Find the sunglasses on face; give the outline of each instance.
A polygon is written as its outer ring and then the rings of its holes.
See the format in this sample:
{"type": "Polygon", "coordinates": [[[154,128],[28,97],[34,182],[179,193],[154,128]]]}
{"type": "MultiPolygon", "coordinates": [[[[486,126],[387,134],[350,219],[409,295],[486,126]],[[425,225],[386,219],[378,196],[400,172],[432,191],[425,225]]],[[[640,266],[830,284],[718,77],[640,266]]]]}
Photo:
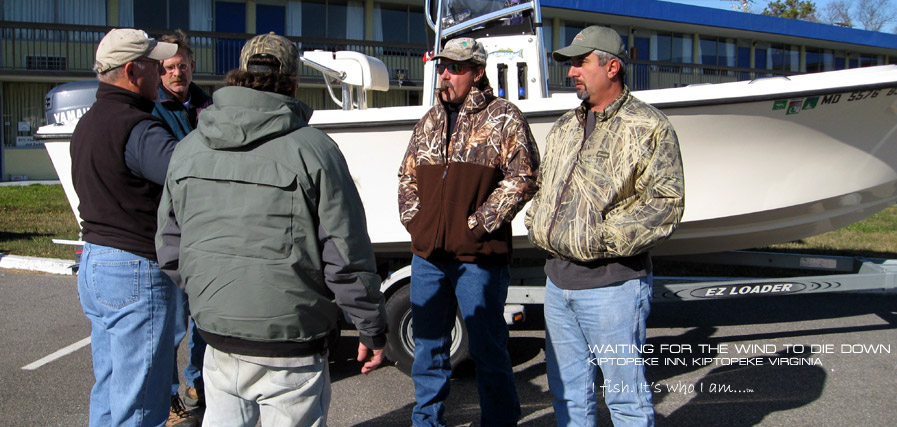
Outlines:
{"type": "Polygon", "coordinates": [[[438,74],[442,74],[448,68],[449,73],[455,75],[462,74],[467,67],[463,64],[459,63],[455,63],[443,64],[441,63],[436,65],[436,69],[438,74]]]}

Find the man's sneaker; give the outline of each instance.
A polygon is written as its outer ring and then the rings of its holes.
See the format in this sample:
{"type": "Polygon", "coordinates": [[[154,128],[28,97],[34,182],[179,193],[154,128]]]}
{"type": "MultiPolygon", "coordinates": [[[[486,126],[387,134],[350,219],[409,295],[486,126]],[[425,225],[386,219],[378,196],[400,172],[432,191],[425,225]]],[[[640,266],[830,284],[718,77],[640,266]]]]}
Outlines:
{"type": "Polygon", "coordinates": [[[166,426],[169,427],[175,426],[180,427],[199,427],[199,420],[192,414],[185,409],[184,405],[179,396],[176,395],[171,397],[171,403],[169,417],[166,426]]]}
{"type": "Polygon", "coordinates": [[[204,393],[202,389],[187,386],[185,390],[183,402],[189,406],[204,407],[205,403],[204,393]]]}

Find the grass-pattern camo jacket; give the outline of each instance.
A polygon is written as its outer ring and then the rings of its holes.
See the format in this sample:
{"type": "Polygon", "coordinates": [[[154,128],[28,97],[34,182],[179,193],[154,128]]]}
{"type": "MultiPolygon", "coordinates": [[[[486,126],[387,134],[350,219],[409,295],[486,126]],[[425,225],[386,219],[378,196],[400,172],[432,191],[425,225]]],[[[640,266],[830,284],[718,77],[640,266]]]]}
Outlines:
{"type": "Polygon", "coordinates": [[[525,220],[531,242],[558,257],[578,261],[632,256],[645,252],[668,237],[678,225],[684,210],[684,175],[677,136],[666,116],[655,108],[632,96],[628,88],[624,87],[623,93],[597,114],[595,128],[588,139],[584,140],[586,115],[589,111],[586,103],[566,113],[556,121],[546,140],[544,160],[539,179],[540,188],[526,214],[525,220]]]}

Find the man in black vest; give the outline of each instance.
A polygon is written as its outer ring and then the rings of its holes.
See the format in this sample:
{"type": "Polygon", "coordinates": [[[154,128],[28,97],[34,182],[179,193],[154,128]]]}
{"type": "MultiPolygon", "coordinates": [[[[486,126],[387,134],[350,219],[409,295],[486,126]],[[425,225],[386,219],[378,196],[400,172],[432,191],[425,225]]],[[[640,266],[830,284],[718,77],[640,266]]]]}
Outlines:
{"type": "Polygon", "coordinates": [[[173,56],[177,50],[176,44],[158,42],[142,31],[133,29],[113,29],[101,40],[96,52],[94,69],[100,82],[94,106],[81,118],[73,134],[71,148],[73,184],[79,197],[84,245],[78,279],[78,288],[83,311],[91,322],[91,339],[95,380],[90,399],[90,426],[128,425],[133,426],[161,426],[168,420],[174,355],[174,284],[158,267],[154,244],[156,214],[169,159],[177,141],[164,121],[151,114],[162,72],[160,61],[173,56]]]}

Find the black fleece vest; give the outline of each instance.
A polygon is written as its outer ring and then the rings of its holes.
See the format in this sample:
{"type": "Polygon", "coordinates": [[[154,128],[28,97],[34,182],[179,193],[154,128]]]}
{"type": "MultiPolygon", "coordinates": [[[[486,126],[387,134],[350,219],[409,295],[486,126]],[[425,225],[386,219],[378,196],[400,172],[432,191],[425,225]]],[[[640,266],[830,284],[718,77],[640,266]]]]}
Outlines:
{"type": "Polygon", "coordinates": [[[162,186],[133,175],[125,164],[125,147],[133,127],[142,120],[154,120],[165,124],[162,120],[150,114],[154,106],[153,101],[133,92],[101,82],[96,95],[97,100],[88,112],[81,118],[74,131],[70,149],[72,160],[72,175],[74,187],[80,200],[79,208],[82,221],[83,241],[124,250],[156,261],[154,238],[156,229],[156,211],[161,198],[162,186]]]}

